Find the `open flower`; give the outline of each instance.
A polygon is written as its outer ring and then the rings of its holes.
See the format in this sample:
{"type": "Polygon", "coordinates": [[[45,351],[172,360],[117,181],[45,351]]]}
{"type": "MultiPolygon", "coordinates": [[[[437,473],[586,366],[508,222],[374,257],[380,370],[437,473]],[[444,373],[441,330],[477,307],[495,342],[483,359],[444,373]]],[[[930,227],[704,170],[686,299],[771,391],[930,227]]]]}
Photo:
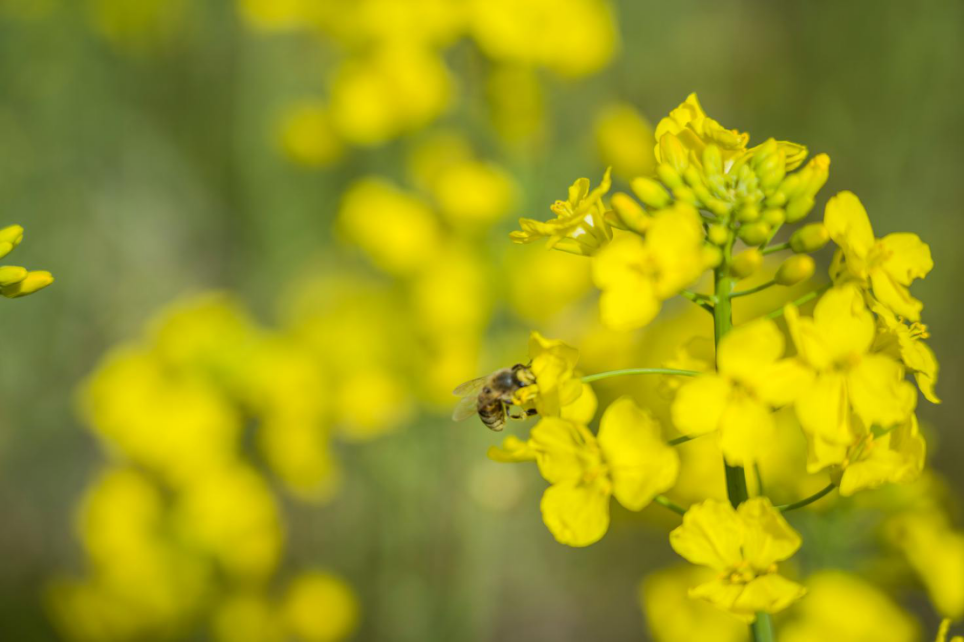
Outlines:
{"type": "Polygon", "coordinates": [[[682,203],[678,203],[670,207],[656,212],[643,238],[634,234],[622,234],[616,238],[593,258],[593,280],[602,291],[600,299],[601,322],[614,330],[629,330],[647,325],[658,313],[663,301],[674,296],[698,278],[709,265],[710,257],[704,248],[704,236],[698,213],[693,207],[682,203]]]}
{"type": "Polygon", "coordinates": [[[923,340],[929,337],[927,326],[917,322],[909,323],[894,314],[890,309],[875,301],[871,304],[873,312],[877,315],[878,327],[878,334],[874,343],[874,351],[883,352],[901,360],[908,370],[912,372],[923,395],[933,403],[941,403],[934,390],[937,380],[939,365],[933,351],[923,340]]]}
{"type": "Polygon", "coordinates": [[[861,490],[876,488],[888,483],[906,483],[916,480],[923,469],[926,450],[926,444],[920,432],[916,416],[912,414],[909,419],[890,430],[875,434],[874,431],[864,430],[862,435],[853,445],[848,448],[846,457],[841,465],[834,471],[839,480],[839,493],[843,496],[850,496],[861,490]]]}
{"type": "Polygon", "coordinates": [[[808,466],[812,473],[827,465],[843,462],[848,447],[861,437],[861,428],[853,423],[851,410],[867,428],[877,427],[888,429],[908,419],[915,407],[916,399],[913,387],[904,380],[904,369],[898,361],[883,354],[870,352],[876,331],[873,315],[866,308],[861,292],[851,284],[830,289],[817,304],[812,318],[801,318],[796,308],[788,304],[785,314],[790,332],[798,351],[798,357],[813,373],[811,384],[800,391],[795,402],[796,414],[811,441],[811,456],[808,466]]]}
{"type": "Polygon", "coordinates": [[[930,249],[915,233],[892,233],[879,240],[875,238],[867,213],[857,196],[847,190],[830,199],[826,207],[824,221],[831,238],[840,247],[830,273],[836,282],[854,280],[864,288],[871,290],[875,299],[898,315],[912,321],[919,321],[922,303],[910,295],[908,288],[915,279],[925,277],[933,267],[930,249]]]}
{"type": "Polygon", "coordinates": [[[718,372],[699,376],[684,383],[680,388],[672,407],[673,422],[683,434],[698,435],[719,430],[721,449],[730,465],[742,465],[755,462],[775,438],[775,425],[772,410],[792,402],[797,391],[808,383],[812,375],[796,360],[784,359],[785,339],[772,320],[762,319],[735,328],[720,341],[718,359],[718,372]]]}
{"type": "Polygon", "coordinates": [[[547,247],[581,255],[590,255],[612,239],[612,231],[605,217],[607,209],[601,199],[611,188],[611,170],[607,169],[600,185],[591,191],[589,178],[580,178],[570,186],[567,201],[556,201],[550,208],[558,218],[545,222],[524,218],[520,220],[521,231],[513,231],[509,237],[516,243],[530,243],[542,238],[549,238],[547,247]]]}
{"type": "Polygon", "coordinates": [[[674,135],[686,149],[695,152],[700,158],[707,144],[714,144],[719,147],[725,161],[740,155],[745,151],[749,138],[749,134],[734,129],[730,130],[726,129],[715,120],[707,116],[700,104],[696,94],[692,93],[676,108],[658,123],[655,132],[656,141],[655,154],[658,162],[663,162],[660,141],[665,134],[674,135]]]}
{"type": "Polygon", "coordinates": [[[537,332],[532,332],[529,343],[530,368],[535,378],[535,383],[521,388],[515,394],[516,405],[534,407],[541,416],[558,416],[564,406],[574,403],[583,394],[583,384],[573,373],[579,357],[578,350],[559,340],[547,339],[537,332]]]}
{"type": "Polygon", "coordinates": [[[528,443],[509,436],[500,448],[490,449],[489,457],[497,461],[522,461],[535,459],[544,478],[552,484],[544,493],[541,505],[544,522],[558,542],[575,547],[587,546],[601,539],[609,527],[609,500],[612,495],[627,509],[637,511],[649,504],[656,495],[672,487],[678,474],[679,460],[677,452],[662,440],[658,423],[629,398],[622,397],[608,407],[602,418],[598,438],[583,424],[556,417],[544,417],[532,431],[528,443]]]}
{"type": "Polygon", "coordinates": [[[765,496],[748,500],[735,510],[728,502],[707,500],[690,508],[683,518],[683,524],[670,533],[670,544],[678,554],[695,564],[709,567],[721,573],[718,578],[690,589],[690,597],[704,599],[748,622],[754,621],[757,612],[776,613],[804,595],[804,587],[777,574],[777,563],[791,557],[801,546],[800,538],[765,496]]]}
{"type": "MultiPolygon", "coordinates": [[[[51,284],[54,280],[49,271],[29,271],[25,268],[18,266],[1,266],[0,271],[0,295],[9,298],[17,298],[31,294],[51,284]]],[[[11,225],[0,230],[0,258],[4,257],[17,247],[22,240],[24,231],[20,225],[11,225]]]]}

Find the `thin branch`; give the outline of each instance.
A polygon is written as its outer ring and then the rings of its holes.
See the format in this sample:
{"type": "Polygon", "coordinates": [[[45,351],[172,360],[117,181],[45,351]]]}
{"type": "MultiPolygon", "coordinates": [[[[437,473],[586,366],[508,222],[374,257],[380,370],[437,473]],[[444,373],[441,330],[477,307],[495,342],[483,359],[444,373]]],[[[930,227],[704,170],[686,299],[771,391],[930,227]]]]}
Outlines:
{"type": "Polygon", "coordinates": [[[745,296],[759,292],[772,286],[776,284],[775,280],[771,280],[757,286],[740,291],[737,291],[730,294],[730,298],[733,298],[745,296]]]}
{"type": "Polygon", "coordinates": [[[780,512],[785,512],[798,509],[808,505],[820,499],[831,492],[837,487],[835,483],[831,482],[826,487],[814,494],[808,497],[793,503],[776,507],[780,512]]]}
{"type": "Polygon", "coordinates": [[[657,503],[680,515],[685,515],[687,509],[671,500],[663,495],[658,495],[653,499],[657,503]]]}
{"type": "Polygon", "coordinates": [[[580,379],[587,383],[607,378],[628,375],[646,375],[650,374],[663,375],[694,376],[701,375],[699,371],[682,370],[670,368],[632,368],[626,369],[610,371],[584,376],[580,379]]]}
{"type": "Polygon", "coordinates": [[[683,435],[672,439],[667,442],[669,446],[676,446],[697,438],[703,435],[683,435]]]}
{"type": "MultiPolygon", "coordinates": [[[[792,302],[793,305],[798,306],[802,305],[819,296],[832,287],[832,283],[827,283],[820,287],[820,288],[800,297],[792,302]]],[[[783,306],[764,316],[764,318],[771,319],[776,319],[783,315],[787,304],[783,306]]]]}
{"type": "Polygon", "coordinates": [[[766,255],[780,251],[790,249],[790,242],[785,242],[775,245],[766,247],[761,250],[761,255],[766,255]]]}
{"type": "Polygon", "coordinates": [[[708,312],[713,313],[714,308],[713,303],[714,299],[711,297],[683,289],[680,294],[684,297],[695,303],[708,312]]]}

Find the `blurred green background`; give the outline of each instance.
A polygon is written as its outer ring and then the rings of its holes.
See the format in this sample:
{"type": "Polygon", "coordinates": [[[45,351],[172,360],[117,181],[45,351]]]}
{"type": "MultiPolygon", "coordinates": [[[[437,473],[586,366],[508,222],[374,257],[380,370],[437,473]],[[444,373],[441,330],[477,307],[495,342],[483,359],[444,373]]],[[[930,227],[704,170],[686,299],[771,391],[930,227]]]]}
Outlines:
{"type": "MultiPolygon", "coordinates": [[[[96,18],[122,0],[0,0],[0,223],[21,223],[28,233],[15,262],[52,271],[57,284],[20,302],[5,301],[0,319],[0,639],[57,640],[42,599],[43,588],[51,576],[83,568],[73,523],[79,497],[105,460],[102,448],[77,418],[75,389],[109,347],[138,335],[157,309],[184,294],[212,288],[231,290],[270,326],[287,283],[309,264],[359,263],[350,253],[333,254],[333,223],[343,189],[355,178],[372,172],[399,177],[406,140],[348,153],[340,163],[318,171],[299,167],[280,154],[274,131],[285,104],[321,90],[331,54],[301,33],[263,34],[249,28],[227,0],[185,2],[145,40],[106,37],[96,18]]],[[[463,96],[443,115],[443,124],[468,132],[476,146],[504,164],[520,183],[520,198],[494,238],[513,228],[516,216],[546,217],[547,207],[578,175],[597,180],[604,168],[595,148],[592,123],[599,108],[617,99],[634,104],[653,124],[693,90],[720,123],[751,132],[757,142],[774,135],[829,154],[834,164],[815,211],[836,191],[850,188],[862,197],[878,234],[913,230],[931,245],[936,267],[916,288],[941,366],[941,406],[920,405],[920,419],[936,428],[929,442],[932,463],[959,490],[964,488],[959,430],[964,343],[958,338],[964,286],[964,218],[964,4],[954,0],[919,3],[841,2],[614,2],[621,44],[610,66],[580,80],[545,75],[547,132],[537,151],[500,146],[480,100],[482,56],[463,41],[444,53],[463,96]]],[[[436,416],[364,445],[339,448],[346,477],[341,495],[326,507],[283,501],[289,539],[283,568],[320,565],[342,575],[357,590],[363,613],[358,639],[421,640],[646,639],[635,588],[646,572],[675,559],[664,537],[671,517],[644,514],[652,529],[623,510],[603,543],[581,551],[558,546],[544,529],[536,506],[544,485],[533,468],[490,479],[483,451],[498,440],[475,424],[454,425],[436,416]],[[487,508],[477,487],[492,482],[519,494],[510,507],[487,508]]]]}

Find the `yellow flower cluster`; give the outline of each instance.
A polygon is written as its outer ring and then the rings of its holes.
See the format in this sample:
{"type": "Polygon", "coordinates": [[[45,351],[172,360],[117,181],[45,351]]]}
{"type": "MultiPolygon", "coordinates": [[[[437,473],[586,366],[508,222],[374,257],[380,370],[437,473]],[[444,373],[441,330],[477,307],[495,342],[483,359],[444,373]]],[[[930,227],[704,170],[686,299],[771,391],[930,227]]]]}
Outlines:
{"type": "MultiPolygon", "coordinates": [[[[53,283],[54,279],[49,271],[28,271],[25,267],[15,266],[0,266],[0,295],[9,298],[17,298],[31,294],[53,283]]],[[[23,239],[24,229],[18,225],[11,225],[0,230],[0,258],[5,257],[19,245],[23,239]]]]}
{"type": "MultiPolygon", "coordinates": [[[[310,501],[329,500],[338,483],[330,445],[338,414],[331,401],[344,399],[345,392],[329,396],[325,365],[293,335],[271,332],[255,324],[239,306],[223,295],[207,295],[174,305],[155,320],[146,339],[117,348],[108,355],[80,392],[84,419],[112,455],[112,463],[88,489],[79,513],[79,533],[88,561],[83,578],[64,577],[51,583],[48,602],[66,637],[82,640],[132,640],[179,635],[207,619],[218,640],[294,638],[323,641],[342,639],[356,627],[358,607],[352,591],[340,578],[312,572],[293,578],[285,596],[274,597],[271,590],[284,554],[285,528],[281,508],[270,483],[244,448],[247,422],[257,421],[253,442],[270,469],[297,498],[310,501]]],[[[337,431],[372,430],[338,426],[337,431]]]]}

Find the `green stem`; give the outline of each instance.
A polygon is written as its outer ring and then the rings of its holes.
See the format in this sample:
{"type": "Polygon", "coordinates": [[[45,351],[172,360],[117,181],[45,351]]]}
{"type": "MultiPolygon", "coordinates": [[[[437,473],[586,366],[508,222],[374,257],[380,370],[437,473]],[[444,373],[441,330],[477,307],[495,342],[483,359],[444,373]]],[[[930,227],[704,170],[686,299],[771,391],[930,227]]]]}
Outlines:
{"type": "Polygon", "coordinates": [[[654,499],[655,502],[681,515],[685,515],[687,509],[669,499],[663,495],[657,495],[654,499]]]}
{"type": "Polygon", "coordinates": [[[757,619],[751,625],[751,630],[754,640],[759,642],[764,641],[770,641],[774,640],[772,621],[768,613],[757,613],[757,619]]]}
{"type": "Polygon", "coordinates": [[[810,496],[793,503],[776,507],[780,512],[785,512],[798,509],[808,505],[820,499],[831,492],[836,488],[836,483],[831,482],[824,488],[810,496]]]}
{"type": "Polygon", "coordinates": [[[711,298],[688,290],[681,291],[681,295],[698,305],[705,310],[711,313],[713,312],[713,305],[711,298]]]}
{"type": "MultiPolygon", "coordinates": [[[[832,287],[832,284],[828,283],[813,291],[791,302],[795,306],[800,306],[819,296],[832,287]]],[[[763,318],[772,319],[776,319],[783,315],[787,304],[779,309],[768,314],[763,318]]]]}
{"type": "Polygon", "coordinates": [[[771,280],[757,286],[744,290],[731,293],[730,298],[735,298],[745,296],[759,292],[772,286],[776,284],[775,280],[771,280]]]}
{"type": "Polygon", "coordinates": [[[584,376],[580,379],[584,382],[588,383],[606,378],[629,375],[642,375],[649,374],[666,375],[689,376],[699,376],[701,373],[697,371],[683,370],[668,368],[630,368],[625,369],[610,371],[584,376]]]}
{"type": "Polygon", "coordinates": [[[790,249],[790,242],[785,242],[779,244],[767,247],[761,250],[761,254],[766,255],[780,251],[790,249]]]}
{"type": "Polygon", "coordinates": [[[669,446],[674,446],[682,444],[694,439],[702,435],[683,435],[672,439],[667,442],[669,446]]]}

